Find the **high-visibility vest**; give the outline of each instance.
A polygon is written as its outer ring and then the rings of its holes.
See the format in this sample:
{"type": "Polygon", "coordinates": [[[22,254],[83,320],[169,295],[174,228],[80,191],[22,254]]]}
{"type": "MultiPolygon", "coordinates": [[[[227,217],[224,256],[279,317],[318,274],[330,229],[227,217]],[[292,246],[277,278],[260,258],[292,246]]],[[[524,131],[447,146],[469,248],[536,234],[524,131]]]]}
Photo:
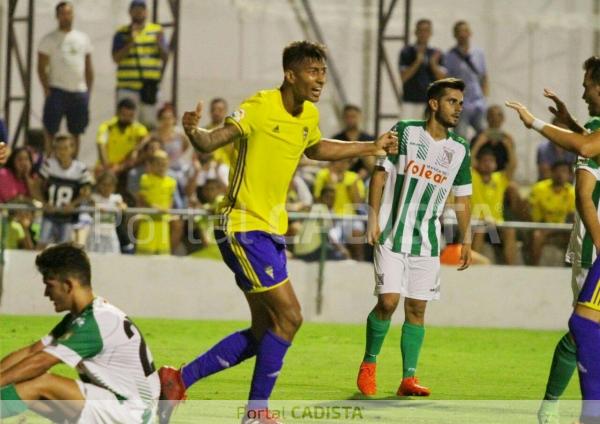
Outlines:
{"type": "MultiPolygon", "coordinates": [[[[160,56],[160,51],[158,35],[162,30],[161,25],[153,23],[147,23],[143,29],[135,38],[135,46],[130,49],[126,57],[118,62],[117,75],[117,88],[123,88],[135,90],[140,90],[142,86],[142,79],[157,80],[161,80],[161,73],[163,62],[160,56]]],[[[117,33],[122,33],[127,37],[130,32],[130,26],[126,25],[118,29],[117,33]]]]}

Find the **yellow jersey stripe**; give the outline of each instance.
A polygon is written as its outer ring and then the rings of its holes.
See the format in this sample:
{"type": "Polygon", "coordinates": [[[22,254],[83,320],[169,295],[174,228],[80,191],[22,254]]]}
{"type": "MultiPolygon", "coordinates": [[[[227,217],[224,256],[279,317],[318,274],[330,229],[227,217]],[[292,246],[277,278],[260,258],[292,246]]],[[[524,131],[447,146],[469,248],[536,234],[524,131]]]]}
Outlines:
{"type": "Polygon", "coordinates": [[[248,293],[257,293],[269,291],[279,287],[285,284],[285,283],[289,282],[289,278],[287,278],[282,281],[272,286],[268,286],[268,287],[261,286],[260,288],[253,289],[248,293]]]}
{"type": "Polygon", "coordinates": [[[591,302],[597,305],[599,304],[600,298],[600,281],[599,279],[596,283],[596,285],[595,289],[591,298],[591,302]]]}
{"type": "Polygon", "coordinates": [[[240,263],[244,269],[247,277],[252,283],[255,288],[259,288],[263,286],[262,285],[250,262],[247,257],[245,252],[243,248],[232,233],[231,241],[234,252],[240,263]]]}

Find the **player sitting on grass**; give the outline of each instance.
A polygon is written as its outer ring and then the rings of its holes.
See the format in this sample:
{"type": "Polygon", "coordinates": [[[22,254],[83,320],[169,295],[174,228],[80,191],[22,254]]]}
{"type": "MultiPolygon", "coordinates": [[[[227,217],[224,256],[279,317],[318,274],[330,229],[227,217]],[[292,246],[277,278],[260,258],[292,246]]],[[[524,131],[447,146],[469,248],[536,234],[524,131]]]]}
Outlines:
{"type": "Polygon", "coordinates": [[[405,321],[403,325],[400,345],[403,363],[403,379],[397,391],[397,396],[429,396],[429,388],[420,385],[415,375],[418,359],[424,336],[424,318],[427,301],[440,298],[440,266],[439,251],[441,236],[441,225],[439,219],[451,190],[455,196],[455,207],[462,243],[459,270],[465,270],[471,263],[470,220],[470,196],[472,191],[469,147],[465,140],[449,131],[459,120],[463,102],[464,82],[453,77],[433,82],[428,89],[427,121],[399,121],[395,127],[400,141],[399,152],[379,159],[370,183],[369,200],[368,242],[374,246],[375,294],[378,298],[377,304],[367,318],[366,347],[357,380],[358,389],[365,395],[374,395],[376,391],[376,361],[401,296],[404,300],[405,321]]]}
{"type": "Polygon", "coordinates": [[[160,391],[159,379],[149,351],[140,332],[124,313],[103,299],[94,296],[91,285],[91,267],[86,253],[78,246],[67,242],[48,248],[36,257],[36,266],[42,275],[45,288],[44,294],[53,302],[56,312],[69,311],[49,334],[33,344],[7,355],[0,363],[0,418],[12,417],[29,409],[55,422],[104,423],[148,423],[155,412],[160,391]],[[49,373],[50,368],[62,362],[78,370],[82,380],[75,380],[49,373]]]}

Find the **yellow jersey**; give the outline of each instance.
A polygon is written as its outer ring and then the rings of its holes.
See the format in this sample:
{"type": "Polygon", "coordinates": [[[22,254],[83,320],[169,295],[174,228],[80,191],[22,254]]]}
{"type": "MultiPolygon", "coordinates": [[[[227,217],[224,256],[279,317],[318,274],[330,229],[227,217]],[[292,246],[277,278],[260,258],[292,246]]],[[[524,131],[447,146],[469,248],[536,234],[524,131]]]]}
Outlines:
{"type": "Polygon", "coordinates": [[[474,169],[472,169],[472,194],[471,198],[472,212],[472,218],[482,220],[492,221],[500,223],[504,221],[503,213],[504,194],[510,182],[505,173],[500,171],[492,173],[490,181],[487,183],[484,182],[480,174],[474,169]]]}
{"type": "Polygon", "coordinates": [[[234,160],[230,171],[228,192],[220,208],[221,216],[220,228],[230,232],[262,231],[282,235],[287,231],[288,219],[285,206],[288,189],[298,164],[305,150],[319,142],[321,137],[318,108],[312,103],[305,100],[302,113],[293,117],[284,107],[280,89],[262,90],[243,102],[238,110],[226,119],[226,124],[235,125],[239,130],[242,136],[236,139],[234,147],[234,160]]]}
{"type": "Polygon", "coordinates": [[[137,146],[142,139],[147,136],[148,131],[144,125],[136,121],[123,130],[118,126],[118,117],[114,117],[109,120],[102,123],[98,129],[96,141],[98,145],[106,145],[107,159],[109,164],[117,164],[123,161],[137,146]]]}
{"type": "Polygon", "coordinates": [[[144,198],[147,203],[153,207],[164,208],[172,208],[173,200],[177,184],[175,179],[169,176],[161,176],[149,173],[145,173],[141,176],[139,193],[144,198]]]}
{"type": "MultiPolygon", "coordinates": [[[[355,205],[353,205],[351,194],[352,186],[356,183],[359,196],[364,200],[365,194],[365,187],[364,183],[359,177],[357,173],[350,171],[345,171],[342,180],[335,184],[335,199],[333,207],[334,213],[342,215],[355,215],[355,205]]],[[[326,185],[330,177],[330,169],[324,168],[319,171],[316,175],[313,189],[315,198],[319,198],[323,189],[326,185]]]]}
{"type": "Polygon", "coordinates": [[[531,210],[531,219],[536,222],[557,223],[564,223],[569,215],[575,212],[575,190],[573,184],[567,183],[557,191],[553,187],[552,179],[548,179],[537,182],[533,186],[529,198],[529,202],[531,210]]]}

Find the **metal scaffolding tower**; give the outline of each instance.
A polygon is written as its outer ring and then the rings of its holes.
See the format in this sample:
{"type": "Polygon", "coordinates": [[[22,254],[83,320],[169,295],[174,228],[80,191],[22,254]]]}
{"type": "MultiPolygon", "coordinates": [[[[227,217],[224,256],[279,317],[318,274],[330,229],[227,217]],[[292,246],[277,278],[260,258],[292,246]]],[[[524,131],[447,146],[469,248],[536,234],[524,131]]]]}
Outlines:
{"type": "Polygon", "coordinates": [[[8,12],[5,82],[4,114],[6,121],[6,126],[9,133],[7,142],[14,145],[18,140],[22,132],[24,133],[29,127],[32,67],[33,19],[34,13],[34,0],[23,1],[15,0],[9,0],[8,12]],[[11,125],[12,112],[16,112],[17,116],[16,126],[11,125]],[[25,10],[19,16],[18,3],[25,4],[25,10]],[[13,74],[13,59],[17,72],[13,74]],[[23,30],[26,34],[25,39],[20,36],[23,30]],[[14,129],[11,137],[10,132],[14,126],[14,129]],[[25,47],[25,54],[22,53],[25,47]]]}
{"type": "Polygon", "coordinates": [[[386,46],[390,42],[396,42],[401,41],[405,45],[409,43],[411,8],[411,0],[404,0],[403,35],[389,35],[388,32],[392,16],[399,0],[379,0],[378,15],[377,63],[375,103],[375,121],[374,126],[376,135],[380,133],[380,125],[383,120],[397,119],[398,113],[398,108],[401,103],[401,89],[397,70],[394,63],[390,61],[386,46]],[[396,102],[396,110],[392,112],[383,111],[383,97],[382,93],[384,84],[387,81],[396,102]]]}
{"type": "Polygon", "coordinates": [[[181,0],[153,0],[153,13],[152,21],[161,25],[163,28],[171,30],[171,35],[169,39],[169,57],[163,66],[163,75],[170,62],[171,66],[171,103],[177,108],[178,92],[178,80],[179,54],[180,10],[181,0]],[[159,7],[162,2],[165,2],[170,14],[170,20],[160,21],[159,7]]]}

